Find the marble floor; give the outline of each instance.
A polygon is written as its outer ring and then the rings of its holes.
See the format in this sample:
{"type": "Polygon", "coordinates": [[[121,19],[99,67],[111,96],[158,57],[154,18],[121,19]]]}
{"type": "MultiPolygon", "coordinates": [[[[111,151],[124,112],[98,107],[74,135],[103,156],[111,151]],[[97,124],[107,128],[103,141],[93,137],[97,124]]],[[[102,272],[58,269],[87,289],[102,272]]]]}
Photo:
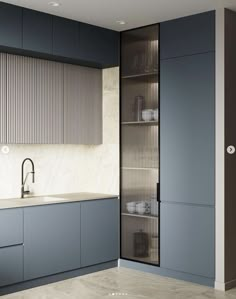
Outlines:
{"type": "Polygon", "coordinates": [[[138,299],[194,299],[207,299],[211,298],[220,299],[236,299],[236,288],[225,293],[210,288],[172,279],[123,268],[115,268],[107,270],[55,283],[49,285],[43,286],[13,294],[2,296],[3,299],[86,299],[115,298],[138,299]]]}

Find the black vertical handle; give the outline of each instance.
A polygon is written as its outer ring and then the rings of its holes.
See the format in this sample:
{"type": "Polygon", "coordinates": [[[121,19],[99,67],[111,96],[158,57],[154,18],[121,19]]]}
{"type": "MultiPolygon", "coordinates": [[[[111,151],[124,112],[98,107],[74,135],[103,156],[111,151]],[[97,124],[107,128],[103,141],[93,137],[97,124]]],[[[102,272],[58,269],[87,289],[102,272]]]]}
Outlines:
{"type": "Polygon", "coordinates": [[[156,183],[156,190],[157,202],[160,202],[160,183],[156,183]]]}

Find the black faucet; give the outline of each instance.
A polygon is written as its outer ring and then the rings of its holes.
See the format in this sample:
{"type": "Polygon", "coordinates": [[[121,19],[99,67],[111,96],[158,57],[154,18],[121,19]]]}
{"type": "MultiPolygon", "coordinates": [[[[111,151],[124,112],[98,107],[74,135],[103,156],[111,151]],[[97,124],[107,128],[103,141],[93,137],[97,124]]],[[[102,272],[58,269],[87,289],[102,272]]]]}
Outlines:
{"type": "Polygon", "coordinates": [[[32,183],[34,183],[35,179],[35,174],[34,165],[33,161],[29,158],[27,158],[22,162],[21,171],[21,198],[25,198],[24,197],[25,194],[29,194],[30,192],[29,190],[25,191],[24,188],[26,182],[29,174],[32,174],[32,183]],[[31,172],[27,172],[25,179],[24,178],[24,165],[26,161],[30,161],[32,165],[32,170],[31,172]]]}

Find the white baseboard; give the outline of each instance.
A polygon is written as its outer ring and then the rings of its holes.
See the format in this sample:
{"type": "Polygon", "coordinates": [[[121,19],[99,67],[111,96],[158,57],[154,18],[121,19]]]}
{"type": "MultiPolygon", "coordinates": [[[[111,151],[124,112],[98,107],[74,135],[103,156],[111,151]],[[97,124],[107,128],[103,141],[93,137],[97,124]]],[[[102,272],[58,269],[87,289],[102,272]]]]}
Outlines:
{"type": "Polygon", "coordinates": [[[228,282],[226,282],[224,283],[215,281],[215,289],[218,290],[222,291],[226,291],[235,287],[236,287],[236,279],[232,280],[228,282]]]}

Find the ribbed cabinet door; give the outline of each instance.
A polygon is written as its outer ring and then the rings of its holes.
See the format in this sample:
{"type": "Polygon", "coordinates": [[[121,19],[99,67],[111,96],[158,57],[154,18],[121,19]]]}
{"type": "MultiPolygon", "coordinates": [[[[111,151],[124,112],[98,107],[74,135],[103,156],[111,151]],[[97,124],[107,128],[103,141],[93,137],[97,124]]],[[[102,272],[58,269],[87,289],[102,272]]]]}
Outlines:
{"type": "Polygon", "coordinates": [[[6,70],[6,54],[1,53],[0,56],[0,143],[5,143],[7,142],[6,133],[6,125],[7,121],[6,112],[6,70]]]}
{"type": "Polygon", "coordinates": [[[64,143],[69,144],[102,144],[102,70],[84,67],[64,64],[64,143]]]}
{"type": "Polygon", "coordinates": [[[63,64],[44,60],[37,60],[36,75],[36,143],[45,144],[59,144],[63,143],[63,64]]]}
{"type": "Polygon", "coordinates": [[[36,102],[36,91],[35,87],[36,77],[36,60],[32,58],[12,55],[7,55],[7,142],[12,144],[21,143],[36,143],[36,128],[35,124],[36,102]]]}

